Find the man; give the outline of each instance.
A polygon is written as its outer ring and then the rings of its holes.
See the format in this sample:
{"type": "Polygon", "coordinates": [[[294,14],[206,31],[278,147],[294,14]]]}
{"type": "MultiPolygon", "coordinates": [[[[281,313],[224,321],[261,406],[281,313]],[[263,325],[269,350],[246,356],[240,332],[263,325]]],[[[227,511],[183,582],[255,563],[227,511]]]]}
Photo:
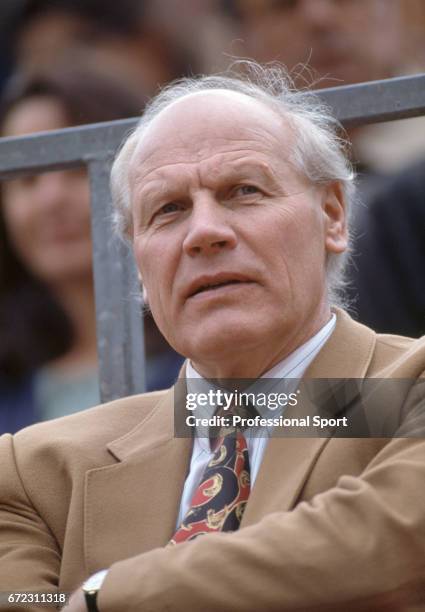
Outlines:
{"type": "MultiPolygon", "coordinates": [[[[134,611],[149,610],[342,610],[407,610],[409,605],[424,604],[425,513],[422,490],[425,474],[425,442],[420,438],[342,439],[338,436],[276,437],[250,437],[249,428],[219,442],[174,436],[173,402],[178,416],[185,410],[173,389],[119,401],[3,438],[0,445],[0,590],[74,591],[68,610],[134,611]],[[212,523],[230,509],[226,503],[195,523],[191,520],[210,505],[226,476],[213,470],[230,451],[237,460],[231,471],[238,476],[236,508],[229,531],[224,520],[212,523]],[[196,528],[214,532],[192,537],[196,528]],[[85,597],[79,586],[88,579],[85,597]]],[[[421,416],[420,385],[415,385],[425,366],[425,343],[400,337],[378,336],[329,303],[340,273],[340,259],[348,246],[347,207],[352,196],[352,174],[335,131],[336,125],[317,101],[291,90],[283,75],[257,68],[253,67],[260,84],[228,77],[210,77],[185,81],[165,90],[155,99],[116,159],[112,179],[119,227],[131,238],[145,293],[158,326],[174,348],[188,357],[182,376],[190,390],[193,379],[226,385],[229,379],[287,378],[326,379],[402,378],[410,381],[396,402],[399,412],[411,407],[417,423],[421,416]]],[[[347,400],[337,409],[329,396],[325,408],[332,414],[350,414],[347,400]]]]}

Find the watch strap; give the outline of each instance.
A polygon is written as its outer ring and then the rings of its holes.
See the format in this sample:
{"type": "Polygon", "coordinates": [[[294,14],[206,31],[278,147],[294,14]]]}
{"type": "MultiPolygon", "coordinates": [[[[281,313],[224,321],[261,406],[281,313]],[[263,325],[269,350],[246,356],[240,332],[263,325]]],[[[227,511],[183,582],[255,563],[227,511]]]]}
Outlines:
{"type": "Polygon", "coordinates": [[[87,607],[88,612],[99,612],[97,605],[97,600],[98,590],[92,590],[90,591],[84,591],[85,599],[87,607]]]}

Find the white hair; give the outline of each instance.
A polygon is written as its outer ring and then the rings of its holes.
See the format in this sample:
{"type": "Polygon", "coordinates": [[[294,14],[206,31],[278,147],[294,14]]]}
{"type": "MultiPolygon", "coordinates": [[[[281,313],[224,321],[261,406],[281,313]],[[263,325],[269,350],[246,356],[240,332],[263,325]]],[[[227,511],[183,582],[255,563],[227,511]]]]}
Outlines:
{"type": "MultiPolygon", "coordinates": [[[[155,97],[151,100],[133,132],[126,140],[115,158],[111,174],[111,187],[114,206],[114,227],[122,237],[128,236],[131,229],[131,197],[129,181],[129,173],[132,157],[146,130],[156,116],[177,100],[194,93],[215,90],[224,90],[241,93],[265,105],[289,122],[295,136],[294,146],[289,157],[289,162],[314,184],[325,185],[339,182],[345,203],[346,213],[348,217],[355,191],[353,169],[348,159],[348,142],[343,136],[342,128],[327,105],[310,91],[296,89],[285,67],[277,64],[262,66],[250,60],[240,60],[235,63],[243,72],[228,71],[224,74],[184,78],[168,85],[155,97]]],[[[344,273],[348,256],[348,248],[343,254],[328,254],[327,265],[327,285],[329,301],[334,304],[344,305],[343,291],[345,286],[344,273]]]]}

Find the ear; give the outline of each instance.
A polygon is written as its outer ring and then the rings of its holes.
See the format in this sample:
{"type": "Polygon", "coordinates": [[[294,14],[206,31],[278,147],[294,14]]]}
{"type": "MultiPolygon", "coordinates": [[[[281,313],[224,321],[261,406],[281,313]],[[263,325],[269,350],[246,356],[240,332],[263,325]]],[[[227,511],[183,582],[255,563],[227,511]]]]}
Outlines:
{"type": "Polygon", "coordinates": [[[143,302],[145,305],[149,305],[147,292],[145,285],[143,283],[142,275],[141,274],[139,270],[138,272],[138,279],[142,292],[143,302]]]}
{"type": "Polygon", "coordinates": [[[327,252],[336,254],[344,252],[347,248],[348,244],[348,233],[346,205],[344,195],[340,183],[336,181],[326,187],[323,194],[322,207],[324,217],[325,229],[325,246],[327,252]]]}

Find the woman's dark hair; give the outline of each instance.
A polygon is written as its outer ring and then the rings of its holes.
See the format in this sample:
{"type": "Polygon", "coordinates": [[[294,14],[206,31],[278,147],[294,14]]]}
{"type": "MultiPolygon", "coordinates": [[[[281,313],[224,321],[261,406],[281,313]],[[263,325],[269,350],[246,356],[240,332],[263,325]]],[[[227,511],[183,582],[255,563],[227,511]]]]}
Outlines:
{"type": "MultiPolygon", "coordinates": [[[[8,238],[0,200],[0,381],[17,382],[46,363],[66,353],[72,346],[74,333],[69,318],[47,288],[26,267],[15,252],[8,238]]],[[[65,111],[68,126],[114,120],[140,115],[142,104],[142,95],[120,82],[116,82],[102,73],[67,65],[38,74],[26,75],[16,75],[10,82],[0,103],[0,134],[8,114],[18,103],[36,96],[44,96],[56,99],[65,111]]]]}
{"type": "Polygon", "coordinates": [[[151,42],[152,51],[167,69],[168,73],[167,79],[172,80],[188,74],[196,73],[201,71],[201,66],[196,55],[178,45],[151,16],[154,0],[25,0],[20,7],[16,8],[8,22],[8,29],[3,34],[9,40],[13,56],[16,56],[17,45],[21,36],[25,31],[35,20],[54,14],[58,14],[80,20],[82,27],[80,42],[92,43],[110,38],[118,37],[128,41],[145,39],[151,42]]]}
{"type": "Polygon", "coordinates": [[[15,11],[15,33],[29,22],[40,15],[56,11],[78,17],[88,23],[92,24],[94,34],[98,32],[106,32],[122,36],[140,35],[143,27],[146,8],[144,0],[121,0],[109,2],[104,0],[26,0],[20,9],[15,11]]]}

